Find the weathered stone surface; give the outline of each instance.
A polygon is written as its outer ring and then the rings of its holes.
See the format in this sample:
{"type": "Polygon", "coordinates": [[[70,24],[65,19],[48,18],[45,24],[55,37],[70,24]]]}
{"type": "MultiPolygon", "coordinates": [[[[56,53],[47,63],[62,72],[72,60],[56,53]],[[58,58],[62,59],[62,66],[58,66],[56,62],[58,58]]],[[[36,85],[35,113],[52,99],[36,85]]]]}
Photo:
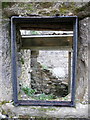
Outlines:
{"type": "Polygon", "coordinates": [[[8,101],[8,100],[12,99],[12,87],[11,72],[11,56],[10,41],[10,26],[9,22],[6,21],[6,22],[4,20],[2,21],[6,23],[3,24],[2,25],[2,80],[0,81],[2,81],[1,85],[2,89],[2,95],[1,99],[3,99],[4,101],[4,99],[8,101]]]}
{"type": "MultiPolygon", "coordinates": [[[[89,108],[88,104],[84,103],[83,104],[79,103],[76,104],[76,108],[58,107],[43,107],[37,106],[39,107],[33,106],[17,107],[13,106],[13,103],[4,103],[2,106],[0,103],[0,111],[2,114],[0,114],[0,117],[5,118],[7,114],[9,117],[10,118],[22,118],[26,116],[26,118],[34,117],[55,118],[88,118],[88,106],[89,108]],[[2,116],[3,113],[4,116],[2,116]],[[83,105],[84,104],[86,105],[83,105]]],[[[12,89],[11,70],[11,65],[10,46],[10,40],[9,23],[5,21],[4,20],[3,18],[3,26],[2,30],[3,34],[0,37],[0,101],[6,100],[7,101],[13,99],[12,96],[12,89]]],[[[87,44],[90,37],[88,37],[88,29],[90,25],[90,18],[83,19],[85,20],[80,21],[80,27],[79,31],[80,35],[79,34],[78,51],[78,56],[77,75],[77,89],[76,94],[77,92],[76,98],[78,98],[78,102],[79,101],[83,99],[83,95],[84,97],[84,101],[88,100],[87,99],[87,95],[88,89],[86,89],[87,87],[87,71],[88,67],[87,56],[87,44]],[[86,95],[84,96],[84,93],[86,95]],[[86,90],[86,94],[85,92],[86,90]]],[[[52,10],[52,8],[47,9],[45,6],[44,13],[41,11],[43,11],[41,6],[38,6],[38,11],[36,7],[34,10],[28,10],[30,14],[33,13],[37,14],[40,12],[41,15],[49,15],[54,15],[59,12],[57,11],[59,10],[54,11],[57,6],[58,9],[60,5],[61,8],[61,4],[58,5],[52,10]],[[50,11],[52,11],[52,14],[51,13],[50,11]]],[[[9,17],[13,15],[27,15],[26,9],[27,7],[27,3],[25,9],[21,9],[16,4],[16,8],[9,8],[7,9],[5,14],[9,17]],[[15,12],[13,12],[13,9],[15,9],[15,12]],[[11,14],[10,12],[9,14],[10,10],[11,9],[11,14]]],[[[68,14],[67,10],[62,14],[66,13],[68,14]]],[[[62,13],[61,11],[60,15],[62,13]]],[[[20,72],[19,76],[21,74],[20,72]]],[[[89,31],[90,33],[90,28],[89,31]]]]}
{"type": "Polygon", "coordinates": [[[46,118],[88,118],[88,105],[84,105],[80,103],[76,104],[76,108],[72,108],[66,107],[62,108],[64,107],[59,108],[61,107],[44,107],[36,106],[38,107],[33,106],[25,107],[15,107],[11,104],[13,103],[7,103],[3,105],[2,106],[3,111],[5,111],[8,116],[9,114],[9,118],[16,116],[16,118],[22,118],[26,116],[26,118],[34,117],[39,118],[37,117],[41,118],[39,117],[46,118]]]}
{"type": "Polygon", "coordinates": [[[76,10],[76,15],[82,19],[86,17],[90,17],[90,1],[88,2],[82,6],[76,9],[75,12],[76,10]]]}
{"type": "Polygon", "coordinates": [[[34,2],[26,4],[27,3],[22,2],[17,4],[16,2],[14,5],[12,3],[11,9],[9,5],[6,5],[9,7],[3,8],[3,12],[5,16],[10,17],[14,15],[14,16],[16,15],[20,16],[18,15],[27,16],[32,16],[33,14],[36,15],[38,15],[36,14],[43,16],[41,15],[48,16],[55,16],[56,14],[63,15],[68,15],[72,16],[77,14],[74,12],[76,8],[80,8],[78,7],[81,6],[79,7],[84,6],[82,5],[86,3],[78,2],[54,2],[56,1],[52,2],[48,2],[44,1],[46,2],[42,1],[44,2],[34,2]]]}
{"type": "Polygon", "coordinates": [[[83,97],[85,93],[85,91],[88,86],[87,87],[88,83],[88,37],[89,33],[88,32],[88,28],[89,18],[86,18],[82,20],[79,22],[79,33],[78,48],[78,56],[77,71],[77,91],[76,92],[78,100],[79,99],[83,99],[83,97]]]}
{"type": "MultiPolygon", "coordinates": [[[[0,84],[1,86],[2,80],[2,9],[1,5],[2,6],[0,1],[0,39],[1,37],[0,42],[0,84]]],[[[0,95],[0,99],[2,96],[2,88],[0,87],[0,92],[1,90],[0,95]]]]}
{"type": "Polygon", "coordinates": [[[22,50],[19,52],[17,52],[17,56],[18,60],[17,65],[18,69],[17,67],[17,74],[18,80],[20,85],[24,86],[27,85],[25,86],[30,86],[30,72],[29,74],[30,68],[30,50],[22,50]]]}
{"type": "MultiPolygon", "coordinates": [[[[89,95],[90,87],[90,73],[89,75],[90,71],[90,34],[88,36],[88,101],[90,101],[90,93],[89,95]]],[[[88,26],[89,34],[90,32],[90,19],[89,17],[89,22],[88,26]]],[[[89,114],[90,112],[90,107],[89,109],[89,114]]],[[[90,118],[90,115],[89,116],[90,118]]]]}

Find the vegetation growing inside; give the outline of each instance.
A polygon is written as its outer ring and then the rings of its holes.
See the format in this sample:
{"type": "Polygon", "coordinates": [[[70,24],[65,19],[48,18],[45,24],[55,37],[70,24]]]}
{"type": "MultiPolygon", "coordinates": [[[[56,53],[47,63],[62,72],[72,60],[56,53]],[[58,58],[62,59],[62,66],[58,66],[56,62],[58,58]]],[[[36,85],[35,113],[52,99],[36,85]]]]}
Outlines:
{"type": "Polygon", "coordinates": [[[43,93],[36,96],[36,92],[38,92],[34,89],[30,88],[26,86],[27,87],[23,87],[22,89],[26,95],[31,97],[32,98],[36,99],[37,100],[47,100],[56,99],[56,96],[52,94],[45,95],[47,94],[43,93]]]}

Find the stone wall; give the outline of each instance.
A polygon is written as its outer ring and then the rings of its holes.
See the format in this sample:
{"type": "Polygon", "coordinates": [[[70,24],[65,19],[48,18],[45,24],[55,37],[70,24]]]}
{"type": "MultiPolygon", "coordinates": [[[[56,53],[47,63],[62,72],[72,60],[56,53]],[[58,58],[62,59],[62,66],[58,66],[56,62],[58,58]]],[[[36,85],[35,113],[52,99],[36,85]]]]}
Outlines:
{"type": "MultiPolygon", "coordinates": [[[[60,11],[60,8],[64,6],[63,5],[62,3],[58,4],[59,3],[53,3],[53,5],[45,6],[43,6],[44,4],[35,3],[31,6],[28,7],[31,9],[27,10],[24,9],[26,9],[28,4],[24,4],[24,7],[21,9],[18,4],[17,4],[10,8],[6,8],[3,12],[2,32],[2,37],[0,37],[0,56],[2,56],[2,58],[0,58],[0,74],[3,74],[1,75],[0,76],[0,116],[2,118],[32,118],[36,117],[41,118],[39,117],[48,118],[88,118],[88,104],[86,103],[88,99],[87,97],[88,92],[87,85],[88,63],[88,59],[87,50],[89,37],[88,36],[90,29],[88,32],[88,26],[90,25],[89,20],[90,22],[90,18],[88,17],[80,21],[79,22],[79,34],[78,51],[77,78],[77,84],[76,89],[77,87],[76,94],[76,108],[58,107],[54,107],[28,106],[22,107],[24,106],[16,107],[13,104],[12,98],[13,100],[12,93],[13,95],[12,88],[11,69],[11,58],[10,39],[10,25],[9,21],[10,21],[9,17],[10,17],[13,15],[27,15],[28,12],[29,16],[32,13],[43,15],[54,15],[58,13],[60,13],[60,15],[75,15],[72,7],[72,10],[70,4],[67,3],[64,11],[60,11]],[[82,101],[84,95],[86,96],[84,100],[84,104],[82,101]],[[32,6],[36,8],[32,10],[32,6]],[[67,9],[68,7],[68,11],[67,9]],[[86,90],[86,94],[85,92],[86,90]]],[[[75,5],[76,7],[76,4],[72,6],[74,7],[75,5]]],[[[25,54],[26,55],[27,51],[25,54]]]]}
{"type": "MultiPolygon", "coordinates": [[[[63,56],[62,54],[65,54],[64,52],[56,51],[52,52],[54,51],[46,51],[40,52],[43,54],[39,55],[41,54],[37,51],[32,51],[31,54],[31,65],[32,69],[31,76],[31,86],[34,90],[35,88],[39,94],[42,93],[49,94],[53,94],[57,96],[64,96],[68,94],[68,79],[67,82],[65,82],[65,78],[66,77],[62,75],[63,73],[58,76],[60,77],[55,76],[52,71],[51,71],[55,66],[60,67],[62,68],[60,69],[58,69],[58,74],[60,70],[63,72],[62,67],[63,66],[65,65],[61,65],[63,60],[65,62],[68,64],[67,57],[66,59],[63,57],[61,59],[61,56],[63,56]],[[56,65],[58,64],[55,64],[55,63],[57,59],[59,60],[59,66],[56,65]],[[50,64],[50,60],[53,60],[54,61],[54,65],[52,62],[50,64]],[[60,62],[59,59],[58,59],[59,57],[61,60],[60,62]],[[49,68],[51,68],[51,70],[50,70],[49,68]],[[57,58],[56,60],[55,57],[57,58]],[[42,66],[45,65],[44,67],[42,66]],[[59,53],[63,53],[61,54],[59,53]],[[45,68],[46,66],[47,68],[45,68]],[[56,53],[58,54],[55,54],[56,53]]],[[[67,65],[64,66],[67,67],[67,65]]],[[[65,56],[66,57],[68,56],[65,56]]],[[[66,78],[67,79],[69,78],[66,78]]]]}
{"type": "MultiPolygon", "coordinates": [[[[90,101],[90,97],[89,93],[90,89],[90,73],[89,75],[90,71],[90,63],[89,65],[90,61],[90,34],[88,36],[88,101],[90,101]]],[[[89,29],[88,33],[90,33],[90,18],[89,19],[88,29],[89,29]]],[[[90,107],[88,111],[90,112],[90,107]]],[[[90,118],[90,115],[89,116],[90,118]]]]}
{"type": "Polygon", "coordinates": [[[11,52],[10,45],[11,47],[10,42],[10,26],[9,19],[4,19],[2,22],[2,80],[0,82],[2,83],[0,84],[2,88],[2,98],[1,96],[2,100],[6,100],[7,101],[11,99],[12,99],[12,86],[11,71],[11,52]]]}
{"type": "MultiPolygon", "coordinates": [[[[1,39],[0,41],[0,82],[1,84],[2,76],[2,41],[1,39]]],[[[1,2],[0,5],[0,35],[2,40],[2,22],[1,23],[2,19],[2,14],[1,9],[2,11],[1,2]]],[[[2,92],[0,92],[0,99],[2,96],[2,92]]],[[[2,88],[0,86],[0,91],[2,91],[2,88]]]]}
{"type": "Polygon", "coordinates": [[[30,86],[30,79],[31,81],[30,72],[30,50],[19,50],[21,51],[17,52],[17,76],[19,84],[18,82],[18,84],[23,86],[27,85],[25,86],[30,86]]]}
{"type": "Polygon", "coordinates": [[[77,71],[77,92],[76,90],[77,98],[79,99],[83,99],[83,97],[86,91],[88,86],[87,87],[88,83],[88,41],[89,41],[88,37],[89,33],[88,29],[89,23],[90,18],[88,17],[84,19],[79,22],[79,33],[78,48],[78,56],[77,71]]]}

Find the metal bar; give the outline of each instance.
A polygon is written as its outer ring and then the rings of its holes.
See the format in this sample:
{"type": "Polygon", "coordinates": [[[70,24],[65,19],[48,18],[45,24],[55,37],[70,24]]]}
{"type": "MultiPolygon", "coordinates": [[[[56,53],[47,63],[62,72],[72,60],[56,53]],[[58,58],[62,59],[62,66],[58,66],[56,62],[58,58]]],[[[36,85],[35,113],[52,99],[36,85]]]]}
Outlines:
{"type": "Polygon", "coordinates": [[[34,17],[36,16],[32,17],[31,16],[29,17],[25,17],[21,16],[23,17],[13,16],[14,19],[16,23],[21,23],[25,22],[23,23],[27,22],[28,24],[28,22],[33,24],[34,23],[45,23],[45,24],[50,23],[54,23],[57,22],[55,23],[59,22],[57,23],[66,22],[64,23],[73,22],[76,18],[76,16],[56,16],[42,17],[34,17]]]}
{"type": "Polygon", "coordinates": [[[18,105],[29,106],[29,105],[32,106],[58,106],[69,107],[73,107],[72,102],[70,101],[43,101],[37,100],[39,101],[35,100],[37,101],[29,100],[19,100],[18,103],[18,105]]]}
{"type": "Polygon", "coordinates": [[[22,47],[20,48],[25,47],[23,48],[36,47],[41,47],[39,46],[43,47],[47,46],[45,47],[49,47],[53,46],[52,47],[58,46],[62,47],[61,46],[65,47],[63,46],[67,46],[71,47],[72,43],[72,37],[59,37],[55,38],[57,37],[53,38],[55,37],[43,38],[39,37],[41,38],[36,38],[32,37],[34,38],[23,38],[21,39],[22,43],[22,47]]]}
{"type": "Polygon", "coordinates": [[[12,69],[12,76],[13,90],[13,95],[14,103],[17,103],[18,102],[17,91],[17,75],[16,62],[16,33],[15,24],[13,22],[13,16],[11,19],[11,55],[12,69]]]}
{"type": "Polygon", "coordinates": [[[73,66],[72,73],[72,89],[71,100],[74,106],[75,104],[75,98],[76,84],[76,70],[77,66],[76,68],[77,64],[77,47],[78,33],[78,19],[76,16],[76,20],[74,22],[73,29],[74,33],[73,42],[73,59],[72,68],[73,66]]]}
{"type": "Polygon", "coordinates": [[[69,50],[68,55],[68,93],[70,93],[71,89],[71,52],[69,50]]]}

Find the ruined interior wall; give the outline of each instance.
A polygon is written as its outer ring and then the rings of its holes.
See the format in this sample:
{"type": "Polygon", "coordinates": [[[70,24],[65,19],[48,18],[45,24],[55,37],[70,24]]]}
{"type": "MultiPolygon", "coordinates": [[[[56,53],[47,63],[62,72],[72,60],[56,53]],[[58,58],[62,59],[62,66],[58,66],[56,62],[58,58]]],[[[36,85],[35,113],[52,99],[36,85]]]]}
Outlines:
{"type": "Polygon", "coordinates": [[[17,75],[18,81],[19,83],[17,84],[24,86],[22,87],[28,86],[29,88],[30,84],[30,78],[31,80],[30,75],[30,50],[19,50],[21,51],[17,52],[17,60],[18,58],[17,62],[18,60],[17,65],[17,75]]]}
{"type": "Polygon", "coordinates": [[[68,52],[66,51],[60,51],[56,50],[58,51],[53,50],[55,51],[48,51],[46,50],[42,51],[38,51],[40,52],[34,51],[34,56],[32,51],[31,57],[32,55],[31,60],[32,71],[31,74],[31,86],[34,90],[35,88],[40,95],[40,93],[51,94],[57,95],[59,96],[63,96],[68,94],[68,52]]]}
{"type": "Polygon", "coordinates": [[[28,86],[29,88],[30,84],[30,50],[28,49],[29,50],[23,49],[25,50],[21,49],[20,50],[21,44],[21,34],[19,30],[18,29],[17,27],[16,34],[16,41],[17,45],[16,46],[16,52],[17,50],[16,54],[17,53],[16,57],[17,61],[16,60],[17,66],[17,75],[18,89],[18,91],[21,85],[24,86],[28,86]]]}

